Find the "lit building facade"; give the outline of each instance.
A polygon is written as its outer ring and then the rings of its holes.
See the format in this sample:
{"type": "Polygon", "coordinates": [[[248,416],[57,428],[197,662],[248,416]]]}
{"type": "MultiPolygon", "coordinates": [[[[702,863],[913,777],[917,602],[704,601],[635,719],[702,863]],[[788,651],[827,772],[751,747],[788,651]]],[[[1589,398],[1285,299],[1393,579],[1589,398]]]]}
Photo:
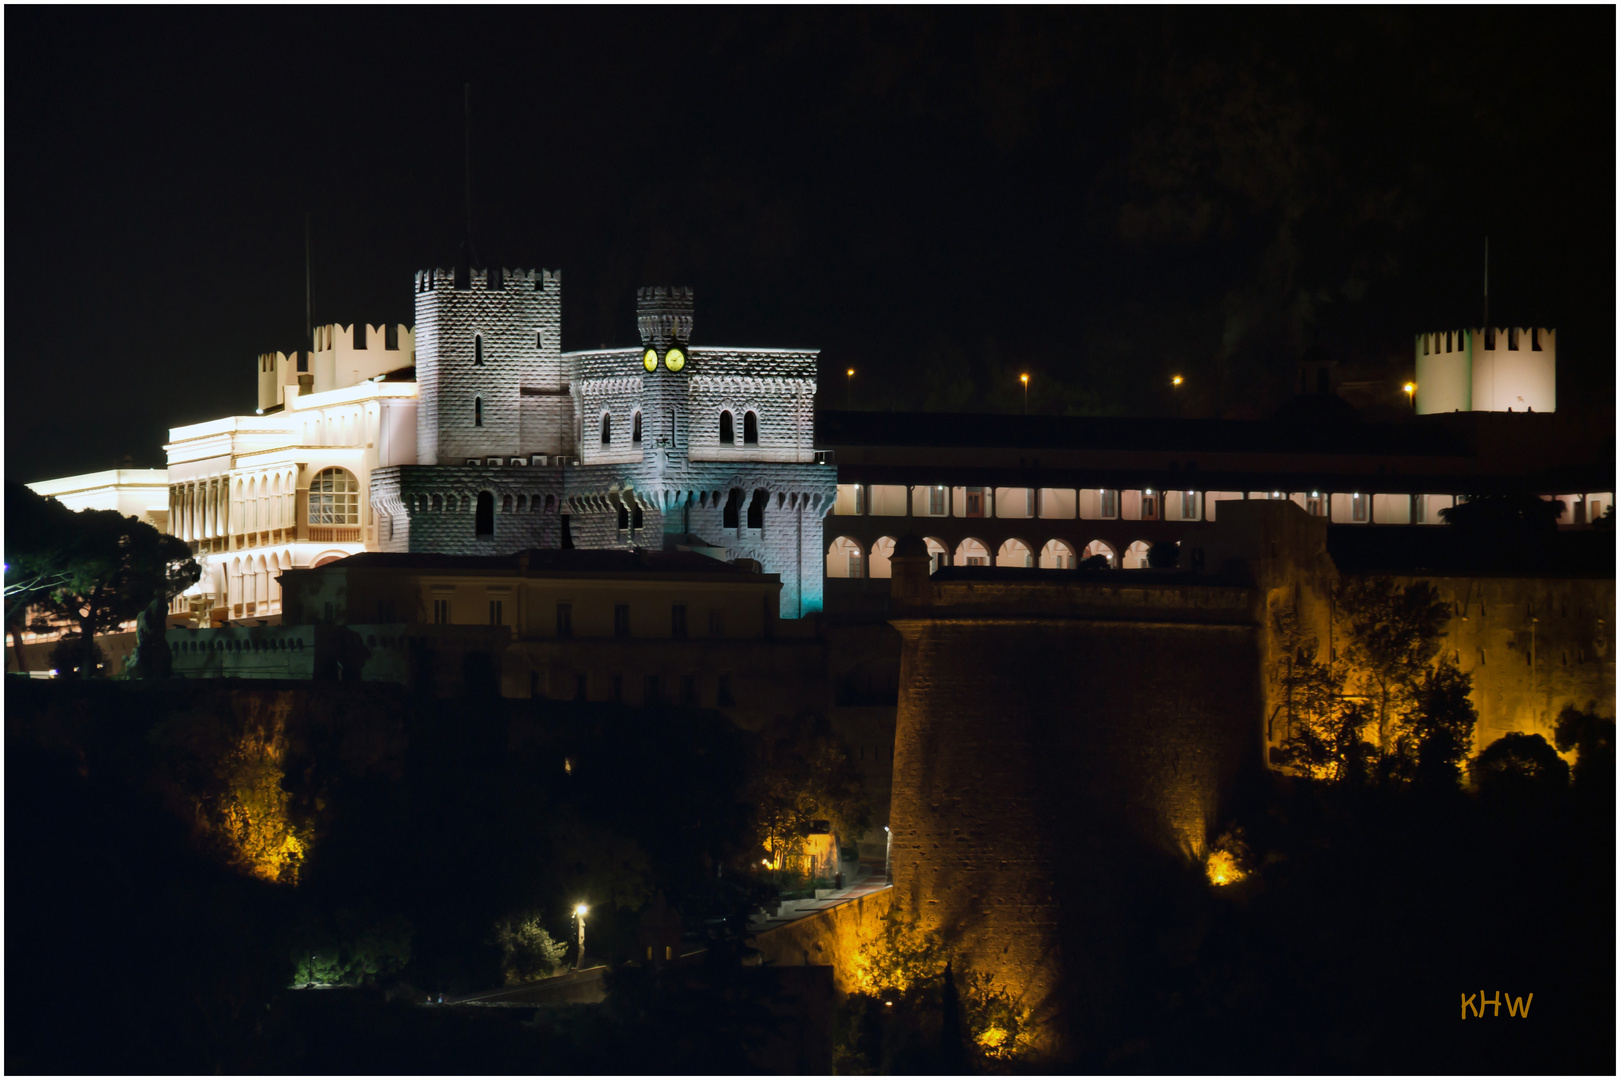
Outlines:
{"type": "Polygon", "coordinates": [[[461,269],[423,271],[415,278],[417,327],[322,325],[309,352],[260,355],[256,413],[172,429],[168,444],[169,530],[187,540],[205,565],[203,578],[174,608],[200,625],[275,623],[283,616],[278,575],[367,551],[496,556],[530,548],[679,550],[755,561],[782,580],[779,616],[794,619],[821,609],[821,519],[832,505],[835,476],[812,447],[817,351],[693,346],[692,293],[686,289],[643,289],[638,296],[639,347],[566,353],[560,350],[561,275],[551,271],[461,269]]]}

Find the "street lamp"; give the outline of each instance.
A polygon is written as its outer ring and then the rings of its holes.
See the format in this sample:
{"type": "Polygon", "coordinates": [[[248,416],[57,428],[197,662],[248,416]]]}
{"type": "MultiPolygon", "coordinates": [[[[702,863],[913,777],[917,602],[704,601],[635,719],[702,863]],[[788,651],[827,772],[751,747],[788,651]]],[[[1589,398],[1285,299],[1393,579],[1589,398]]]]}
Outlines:
{"type": "Polygon", "coordinates": [[[1403,385],[1403,390],[1408,397],[1409,403],[1409,407],[1413,406],[1415,401],[1414,397],[1416,384],[1412,382],[1408,382],[1403,385]]]}
{"type": "Polygon", "coordinates": [[[1172,386],[1179,388],[1183,383],[1183,377],[1178,374],[1172,376],[1172,386]]]}
{"type": "Polygon", "coordinates": [[[1023,386],[1024,396],[1024,412],[1027,416],[1028,408],[1029,375],[1025,373],[1019,377],[1023,386]]]}
{"type": "Polygon", "coordinates": [[[576,962],[576,971],[581,970],[583,965],[585,938],[585,916],[588,910],[587,904],[580,903],[574,908],[574,913],[578,921],[578,958],[576,962]]]}
{"type": "Polygon", "coordinates": [[[852,381],[855,370],[853,367],[846,370],[846,407],[852,407],[852,381]]]}

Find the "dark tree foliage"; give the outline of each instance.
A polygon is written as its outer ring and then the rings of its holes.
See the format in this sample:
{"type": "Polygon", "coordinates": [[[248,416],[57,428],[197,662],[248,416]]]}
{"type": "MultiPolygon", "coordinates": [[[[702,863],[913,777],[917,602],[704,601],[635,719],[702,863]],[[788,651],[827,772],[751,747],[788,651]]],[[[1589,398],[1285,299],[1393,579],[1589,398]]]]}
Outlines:
{"type": "Polygon", "coordinates": [[[1109,562],[1106,555],[1099,553],[1087,557],[1079,561],[1077,568],[1083,570],[1104,570],[1109,569],[1109,562]]]}
{"type": "Polygon", "coordinates": [[[1462,766],[1471,753],[1478,714],[1471,700],[1472,676],[1462,671],[1448,659],[1444,659],[1432,669],[1425,671],[1412,688],[1401,716],[1392,768],[1400,774],[1426,784],[1454,788],[1462,782],[1462,766]]]}
{"type": "Polygon", "coordinates": [[[1542,735],[1515,732],[1506,735],[1487,746],[1470,764],[1471,779],[1480,789],[1482,794],[1505,796],[1530,796],[1567,791],[1570,780],[1570,768],[1542,735]]]}
{"type": "Polygon", "coordinates": [[[1469,561],[1479,566],[1510,565],[1522,567],[1541,565],[1549,558],[1557,532],[1557,523],[1565,508],[1561,500],[1544,500],[1533,495],[1475,495],[1440,511],[1441,518],[1453,529],[1457,543],[1469,561]]]}
{"type": "Polygon", "coordinates": [[[1573,781],[1577,791],[1589,791],[1595,794],[1613,793],[1615,780],[1614,719],[1602,717],[1596,714],[1596,700],[1588,702],[1586,709],[1578,709],[1572,704],[1565,705],[1557,720],[1554,735],[1557,749],[1561,752],[1576,751],[1577,759],[1573,768],[1573,781]]]}
{"type": "Polygon", "coordinates": [[[1342,587],[1337,598],[1338,615],[1347,632],[1345,650],[1352,680],[1371,700],[1380,756],[1387,756],[1393,748],[1391,725],[1392,709],[1405,688],[1416,684],[1437,652],[1442,633],[1453,613],[1430,583],[1422,580],[1403,587],[1383,578],[1352,579],[1342,587]]]}
{"type": "Polygon", "coordinates": [[[1181,546],[1179,542],[1169,541],[1158,541],[1149,546],[1147,557],[1149,567],[1155,569],[1174,569],[1178,564],[1181,546]]]}
{"type": "Polygon", "coordinates": [[[94,637],[145,615],[143,650],[137,667],[156,676],[167,673],[167,653],[163,641],[164,610],[169,600],[199,579],[201,571],[185,542],[136,519],[104,510],[66,511],[53,500],[44,500],[19,484],[7,488],[6,561],[18,560],[16,575],[7,571],[7,619],[13,624],[22,607],[32,607],[42,630],[57,620],[76,625],[71,668],[81,677],[93,677],[99,668],[94,637]]]}

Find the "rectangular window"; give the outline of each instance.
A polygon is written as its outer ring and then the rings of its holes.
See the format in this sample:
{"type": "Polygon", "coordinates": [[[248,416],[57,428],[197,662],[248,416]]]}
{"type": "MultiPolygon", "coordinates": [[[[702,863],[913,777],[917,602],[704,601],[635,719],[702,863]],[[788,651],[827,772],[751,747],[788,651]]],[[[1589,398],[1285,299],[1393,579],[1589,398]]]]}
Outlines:
{"type": "Polygon", "coordinates": [[[731,688],[731,678],[729,674],[721,674],[718,681],[717,704],[722,707],[735,706],[731,688]]]}
{"type": "Polygon", "coordinates": [[[847,577],[851,579],[858,579],[862,577],[862,558],[860,550],[849,550],[847,557],[847,577]]]}
{"type": "Polygon", "coordinates": [[[1198,498],[1195,492],[1188,491],[1181,493],[1182,511],[1181,516],[1183,520],[1196,520],[1198,515],[1198,498]]]}
{"type": "Polygon", "coordinates": [[[682,638],[687,637],[687,607],[683,604],[672,605],[671,614],[671,632],[673,637],[682,638]]]}
{"type": "Polygon", "coordinates": [[[1305,499],[1305,508],[1307,513],[1311,516],[1316,517],[1320,517],[1324,516],[1324,499],[1316,493],[1313,493],[1305,499]]]}
{"type": "Polygon", "coordinates": [[[1102,489],[1099,492],[1099,517],[1103,519],[1115,519],[1118,515],[1118,490],[1102,489]]]}
{"type": "Polygon", "coordinates": [[[1414,524],[1427,524],[1427,496],[1420,494],[1411,495],[1411,519],[1414,524]]]}
{"type": "Polygon", "coordinates": [[[1033,518],[1035,514],[1035,488],[1026,488],[1005,487],[994,489],[994,503],[996,516],[1000,518],[1033,518]]]}
{"type": "Polygon", "coordinates": [[[500,626],[504,625],[503,612],[503,600],[489,600],[489,625],[494,626],[500,626]]]}
{"type": "Polygon", "coordinates": [[[836,490],[836,495],[833,511],[833,515],[848,516],[860,515],[864,513],[864,502],[862,486],[857,484],[838,484],[836,490]]]}
{"type": "Polygon", "coordinates": [[[1143,489],[1141,501],[1141,520],[1157,520],[1157,503],[1155,493],[1150,489],[1143,489]]]}
{"type": "Polygon", "coordinates": [[[448,598],[434,599],[434,623],[443,625],[451,623],[451,613],[450,602],[448,598]]]}
{"type": "Polygon", "coordinates": [[[630,609],[628,604],[616,604],[614,608],[614,637],[630,637],[630,609]]]}
{"type": "Polygon", "coordinates": [[[689,706],[698,705],[696,685],[696,677],[692,675],[681,676],[680,687],[680,701],[682,705],[689,706]]]}
{"type": "Polygon", "coordinates": [[[653,705],[659,703],[659,677],[655,675],[646,675],[644,681],[644,704],[653,705]]]}
{"type": "Polygon", "coordinates": [[[942,486],[936,485],[928,488],[928,502],[929,508],[928,512],[930,516],[944,516],[948,514],[948,504],[947,489],[942,486]]]}
{"type": "Polygon", "coordinates": [[[572,603],[558,603],[556,611],[556,637],[561,638],[569,638],[573,637],[572,620],[572,603]]]}
{"type": "Polygon", "coordinates": [[[1364,494],[1352,494],[1352,522],[1366,522],[1368,518],[1368,496],[1364,494]]]}
{"type": "Polygon", "coordinates": [[[972,518],[980,518],[985,516],[985,497],[983,488],[970,487],[965,489],[965,517],[972,518]]]}
{"type": "Polygon", "coordinates": [[[709,627],[709,635],[713,637],[720,637],[724,636],[724,623],[722,611],[716,609],[710,611],[708,623],[709,627]]]}

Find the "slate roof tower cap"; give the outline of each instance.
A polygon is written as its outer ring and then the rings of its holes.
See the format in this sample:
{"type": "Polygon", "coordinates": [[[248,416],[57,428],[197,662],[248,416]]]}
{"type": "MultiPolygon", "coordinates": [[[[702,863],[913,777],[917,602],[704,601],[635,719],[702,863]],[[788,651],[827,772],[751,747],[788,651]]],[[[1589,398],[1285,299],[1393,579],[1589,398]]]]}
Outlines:
{"type": "Polygon", "coordinates": [[[693,330],[693,290],[689,287],[667,286],[650,286],[637,289],[637,321],[640,338],[644,348],[656,348],[661,353],[674,343],[686,348],[693,330]]]}

